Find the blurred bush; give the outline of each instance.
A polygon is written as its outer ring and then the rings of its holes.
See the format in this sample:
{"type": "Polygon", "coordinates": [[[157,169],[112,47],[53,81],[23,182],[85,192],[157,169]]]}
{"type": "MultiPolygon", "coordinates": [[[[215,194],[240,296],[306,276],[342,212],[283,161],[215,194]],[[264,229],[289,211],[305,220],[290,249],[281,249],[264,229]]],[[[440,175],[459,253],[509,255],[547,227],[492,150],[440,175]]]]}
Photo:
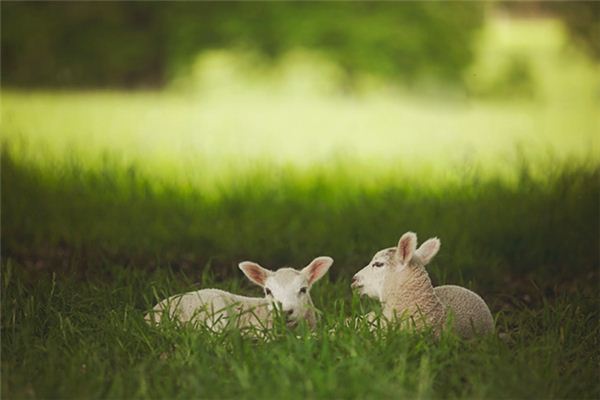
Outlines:
{"type": "Polygon", "coordinates": [[[472,59],[475,34],[483,22],[485,5],[477,3],[412,2],[408,3],[366,2],[336,3],[277,2],[263,3],[238,2],[164,3],[116,2],[49,3],[10,2],[2,4],[2,81],[8,86],[77,87],[92,87],[103,86],[120,87],[161,86],[191,65],[197,53],[205,50],[234,47],[256,52],[267,60],[273,60],[295,49],[315,50],[340,65],[350,83],[358,72],[409,82],[424,77],[460,83],[462,72],[472,59]]]}
{"type": "Polygon", "coordinates": [[[595,60],[600,60],[600,2],[596,1],[520,1],[504,0],[497,3],[498,7],[514,15],[529,16],[541,16],[551,15],[559,19],[563,22],[569,33],[573,42],[588,53],[595,60]]]}
{"type": "Polygon", "coordinates": [[[485,72],[467,78],[467,87],[470,94],[481,97],[530,99],[535,97],[537,88],[531,61],[526,55],[518,53],[512,53],[499,60],[499,64],[492,68],[485,69],[479,68],[485,72]]]}
{"type": "Polygon", "coordinates": [[[596,60],[600,60],[600,2],[594,1],[580,1],[576,2],[561,2],[551,3],[545,6],[551,7],[551,10],[558,14],[565,24],[575,42],[585,49],[596,60]]]}

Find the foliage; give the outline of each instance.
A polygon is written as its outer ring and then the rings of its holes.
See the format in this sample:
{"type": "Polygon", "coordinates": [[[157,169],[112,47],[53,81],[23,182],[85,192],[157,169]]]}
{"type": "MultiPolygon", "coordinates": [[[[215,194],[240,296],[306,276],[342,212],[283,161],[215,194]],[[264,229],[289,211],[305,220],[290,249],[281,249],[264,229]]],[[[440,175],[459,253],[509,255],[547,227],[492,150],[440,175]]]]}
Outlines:
{"type": "Polygon", "coordinates": [[[502,1],[498,3],[499,7],[516,15],[543,16],[548,14],[561,20],[567,29],[574,43],[586,51],[593,58],[597,61],[600,60],[600,24],[597,23],[600,19],[600,4],[596,1],[585,1],[578,0],[574,1],[530,1],[526,2],[502,1]]]}
{"type": "Polygon", "coordinates": [[[173,74],[186,68],[199,51],[230,46],[251,48],[268,58],[274,58],[296,48],[308,48],[321,52],[344,68],[349,77],[358,72],[365,72],[393,79],[411,81],[418,77],[427,76],[456,81],[473,56],[472,47],[477,28],[483,23],[483,5],[472,3],[449,3],[426,2],[385,3],[368,1],[347,3],[291,2],[258,3],[248,2],[208,2],[140,3],[136,2],[34,3],[4,2],[2,8],[2,76],[4,85],[53,87],[60,86],[154,86],[164,84],[173,74]]]}
{"type": "Polygon", "coordinates": [[[600,3],[593,1],[578,1],[576,2],[559,2],[547,6],[557,12],[566,25],[569,31],[574,38],[577,44],[586,49],[591,56],[596,60],[600,60],[600,25],[598,21],[600,21],[600,3]]]}

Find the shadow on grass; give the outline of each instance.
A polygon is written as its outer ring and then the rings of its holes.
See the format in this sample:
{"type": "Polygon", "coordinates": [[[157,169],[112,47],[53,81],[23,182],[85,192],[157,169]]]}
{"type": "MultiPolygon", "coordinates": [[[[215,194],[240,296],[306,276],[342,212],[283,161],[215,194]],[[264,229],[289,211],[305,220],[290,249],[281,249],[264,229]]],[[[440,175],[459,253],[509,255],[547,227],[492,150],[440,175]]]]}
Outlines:
{"type": "Polygon", "coordinates": [[[409,229],[417,232],[421,240],[435,235],[441,238],[442,250],[429,269],[436,283],[458,283],[489,292],[512,293],[526,286],[528,291],[552,291],[554,287],[574,288],[577,282],[590,282],[597,278],[599,243],[599,165],[590,163],[552,165],[542,179],[533,177],[526,162],[518,168],[516,181],[473,174],[432,187],[407,178],[408,173],[400,170],[384,178],[376,185],[353,180],[350,163],[340,174],[321,172],[250,171],[210,188],[178,185],[174,183],[153,181],[138,174],[134,168],[124,169],[108,164],[98,170],[88,170],[75,164],[54,169],[18,162],[5,147],[2,154],[2,258],[14,260],[34,272],[65,272],[88,275],[103,274],[106,263],[148,270],[165,266],[199,277],[208,267],[219,278],[238,277],[237,263],[248,258],[274,268],[285,265],[302,266],[319,254],[333,256],[335,263],[331,272],[335,278],[348,278],[368,261],[376,250],[395,245],[400,235],[409,229]]]}

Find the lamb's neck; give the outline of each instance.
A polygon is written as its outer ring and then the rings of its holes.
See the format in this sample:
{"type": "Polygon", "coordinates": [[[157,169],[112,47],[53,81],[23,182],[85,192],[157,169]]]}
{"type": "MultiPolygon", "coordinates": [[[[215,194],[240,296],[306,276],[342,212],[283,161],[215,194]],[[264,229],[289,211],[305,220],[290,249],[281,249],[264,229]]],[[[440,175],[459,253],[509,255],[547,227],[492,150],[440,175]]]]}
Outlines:
{"type": "Polygon", "coordinates": [[[440,323],[444,316],[444,309],[439,299],[435,293],[430,279],[428,274],[424,267],[417,265],[410,265],[395,273],[388,277],[384,286],[381,299],[383,308],[383,313],[386,318],[391,319],[395,317],[404,317],[411,318],[418,326],[422,324],[418,322],[424,320],[436,326],[440,323]]]}

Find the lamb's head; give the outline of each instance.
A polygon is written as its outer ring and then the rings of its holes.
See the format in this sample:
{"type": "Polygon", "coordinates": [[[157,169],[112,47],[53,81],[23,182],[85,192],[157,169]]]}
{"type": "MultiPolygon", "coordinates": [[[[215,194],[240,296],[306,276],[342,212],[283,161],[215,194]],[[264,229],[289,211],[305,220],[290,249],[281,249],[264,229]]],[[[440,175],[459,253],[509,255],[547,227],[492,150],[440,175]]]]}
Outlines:
{"type": "Polygon", "coordinates": [[[314,283],[323,277],[333,263],[333,259],[329,257],[317,257],[307,266],[300,270],[289,268],[283,268],[273,271],[264,268],[256,263],[247,261],[239,264],[240,268],[249,280],[263,288],[266,298],[271,301],[271,307],[279,309],[283,314],[290,326],[296,325],[300,320],[309,319],[310,324],[314,318],[314,313],[312,301],[310,295],[310,289],[314,283]]]}
{"type": "Polygon", "coordinates": [[[423,266],[427,265],[440,249],[440,241],[436,238],[432,238],[425,241],[417,250],[417,237],[415,233],[411,232],[406,232],[400,239],[397,247],[387,248],[376,253],[370,263],[353,276],[351,287],[357,290],[362,295],[382,300],[382,295],[384,283],[390,274],[395,274],[401,271],[405,268],[417,266],[423,266]]]}

